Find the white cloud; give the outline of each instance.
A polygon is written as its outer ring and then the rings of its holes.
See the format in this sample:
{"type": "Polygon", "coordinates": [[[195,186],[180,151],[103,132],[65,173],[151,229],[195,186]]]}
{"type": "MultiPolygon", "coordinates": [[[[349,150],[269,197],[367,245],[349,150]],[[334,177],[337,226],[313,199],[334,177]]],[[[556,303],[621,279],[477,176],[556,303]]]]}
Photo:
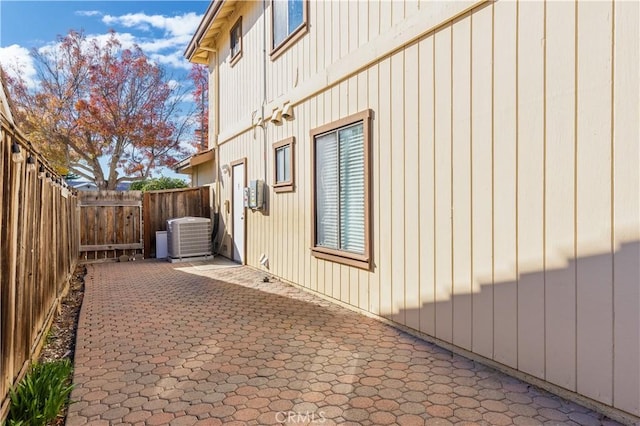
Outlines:
{"type": "Polygon", "coordinates": [[[143,13],[132,13],[119,16],[106,15],[101,18],[104,23],[115,27],[119,26],[149,33],[153,29],[163,31],[164,37],[143,36],[139,37],[126,33],[117,35],[125,47],[130,47],[135,43],[156,63],[180,69],[189,70],[191,66],[183,56],[183,52],[196,30],[201,20],[201,15],[192,12],[171,17],[160,15],[150,15],[143,13]],[[126,34],[127,44],[120,37],[126,34]]]}
{"type": "Polygon", "coordinates": [[[167,19],[166,24],[169,31],[171,35],[179,36],[188,37],[189,41],[195,32],[201,20],[202,16],[196,14],[192,12],[187,14],[167,19]]]}
{"type": "Polygon", "coordinates": [[[21,77],[29,87],[34,87],[37,85],[36,78],[36,69],[34,65],[33,59],[30,55],[28,49],[16,44],[6,47],[0,47],[0,63],[8,74],[12,77],[21,77]]]}
{"type": "Polygon", "coordinates": [[[176,68],[187,70],[191,70],[191,65],[183,56],[181,52],[178,51],[167,54],[149,54],[150,59],[161,65],[167,65],[176,68]]]}
{"type": "MultiPolygon", "coordinates": [[[[191,65],[184,57],[182,52],[188,41],[184,41],[180,38],[164,39],[143,39],[130,33],[116,33],[115,35],[121,44],[123,48],[131,48],[137,44],[152,62],[166,66],[187,70],[191,70],[191,65]]],[[[87,35],[88,40],[96,40],[100,46],[104,46],[110,38],[111,34],[102,34],[98,35],[87,35]]]]}
{"type": "MultiPolygon", "coordinates": [[[[128,33],[115,33],[116,39],[121,43],[122,47],[126,49],[131,48],[138,43],[139,39],[132,34],[128,33]]],[[[111,38],[110,32],[105,34],[87,34],[87,40],[91,42],[95,40],[100,47],[104,47],[111,38]]]]}
{"type": "Polygon", "coordinates": [[[75,12],[75,15],[80,16],[92,17],[93,16],[101,16],[102,14],[102,12],[95,10],[80,10],[75,12]]]}
{"type": "Polygon", "coordinates": [[[146,31],[153,28],[164,30],[167,35],[176,37],[183,36],[187,36],[191,37],[194,33],[202,17],[193,12],[188,13],[180,16],[171,17],[167,17],[160,15],[149,15],[142,13],[127,14],[119,16],[105,15],[101,20],[108,25],[120,25],[129,28],[134,28],[146,31]]]}
{"type": "Polygon", "coordinates": [[[186,38],[181,36],[179,37],[175,37],[159,39],[148,39],[144,40],[140,39],[138,40],[138,44],[142,50],[146,53],[152,53],[159,52],[166,49],[174,49],[179,48],[179,50],[183,50],[187,45],[191,38],[186,38]]]}

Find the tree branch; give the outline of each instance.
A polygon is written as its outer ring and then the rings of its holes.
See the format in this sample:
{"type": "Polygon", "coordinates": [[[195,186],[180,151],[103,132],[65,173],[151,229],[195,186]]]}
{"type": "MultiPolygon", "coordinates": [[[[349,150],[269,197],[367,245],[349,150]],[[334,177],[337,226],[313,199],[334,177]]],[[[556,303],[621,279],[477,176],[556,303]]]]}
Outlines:
{"type": "Polygon", "coordinates": [[[82,171],[78,169],[77,169],[73,166],[69,166],[69,170],[76,174],[89,180],[92,182],[95,182],[95,178],[86,174],[82,171]]]}
{"type": "Polygon", "coordinates": [[[90,166],[79,163],[75,162],[77,163],[71,163],[70,162],[69,167],[75,167],[82,168],[87,172],[93,173],[94,171],[90,166]]]}
{"type": "Polygon", "coordinates": [[[126,182],[131,182],[143,180],[147,177],[121,177],[116,180],[117,183],[126,182]]]}

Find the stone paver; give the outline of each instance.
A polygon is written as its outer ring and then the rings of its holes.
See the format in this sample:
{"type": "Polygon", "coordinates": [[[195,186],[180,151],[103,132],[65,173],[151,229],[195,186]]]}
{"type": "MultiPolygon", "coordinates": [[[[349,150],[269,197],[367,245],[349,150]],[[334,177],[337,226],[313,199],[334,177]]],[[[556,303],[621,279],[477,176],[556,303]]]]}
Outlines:
{"type": "Polygon", "coordinates": [[[214,268],[207,264],[171,263],[155,261],[89,265],[77,340],[72,401],[66,423],[70,425],[98,424],[199,425],[244,424],[355,424],[370,425],[523,424],[612,425],[617,424],[592,411],[459,356],[386,325],[281,282],[262,282],[263,274],[248,267],[214,268]]]}

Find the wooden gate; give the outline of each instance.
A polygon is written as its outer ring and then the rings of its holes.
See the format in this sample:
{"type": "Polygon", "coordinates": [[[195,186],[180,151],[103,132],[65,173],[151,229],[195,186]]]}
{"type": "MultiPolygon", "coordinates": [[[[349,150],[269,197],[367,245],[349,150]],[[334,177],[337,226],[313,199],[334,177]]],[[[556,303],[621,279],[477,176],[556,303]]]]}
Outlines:
{"type": "Polygon", "coordinates": [[[143,254],[142,193],[138,191],[87,191],[80,193],[79,210],[81,232],[80,233],[80,254],[81,260],[92,262],[101,261],[112,261],[123,255],[134,256],[143,254]]]}

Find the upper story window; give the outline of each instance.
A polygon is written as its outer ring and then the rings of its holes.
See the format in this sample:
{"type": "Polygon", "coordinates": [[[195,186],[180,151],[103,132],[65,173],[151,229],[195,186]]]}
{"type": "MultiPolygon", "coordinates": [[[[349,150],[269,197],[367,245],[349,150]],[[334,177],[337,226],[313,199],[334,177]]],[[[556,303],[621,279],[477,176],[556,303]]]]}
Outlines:
{"type": "Polygon", "coordinates": [[[369,269],[371,264],[370,249],[370,210],[369,206],[370,184],[369,152],[370,142],[369,121],[372,113],[367,110],[311,131],[312,141],[313,192],[312,201],[313,227],[313,239],[312,254],[316,257],[362,268],[369,269]]]}
{"type": "Polygon", "coordinates": [[[232,64],[239,59],[242,52],[242,18],[239,18],[235,25],[232,28],[230,32],[230,52],[231,60],[232,64]]]}
{"type": "Polygon", "coordinates": [[[272,0],[272,55],[276,55],[285,49],[306,32],[307,24],[307,0],[272,0]]]}

